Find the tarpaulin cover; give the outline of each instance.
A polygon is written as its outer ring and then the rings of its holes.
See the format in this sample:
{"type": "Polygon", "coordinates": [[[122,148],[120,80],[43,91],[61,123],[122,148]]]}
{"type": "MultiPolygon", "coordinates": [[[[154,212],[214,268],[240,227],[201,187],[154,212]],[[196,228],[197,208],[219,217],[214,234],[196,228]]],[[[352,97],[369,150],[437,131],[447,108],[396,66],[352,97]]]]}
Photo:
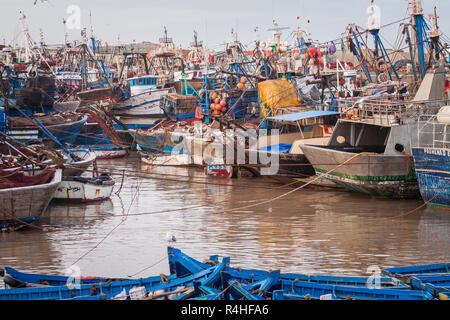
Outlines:
{"type": "Polygon", "coordinates": [[[46,168],[39,174],[32,176],[27,176],[21,172],[15,172],[13,175],[11,171],[0,170],[0,189],[14,188],[21,187],[40,185],[49,183],[53,179],[56,169],[54,168],[46,168]]]}
{"type": "Polygon", "coordinates": [[[292,147],[292,144],[279,144],[275,145],[271,145],[263,147],[258,150],[262,151],[272,152],[285,153],[289,153],[292,147]]]}
{"type": "Polygon", "coordinates": [[[285,107],[299,105],[301,102],[297,95],[295,88],[290,82],[284,79],[279,79],[275,80],[269,80],[258,83],[258,89],[260,97],[262,102],[266,103],[267,107],[272,108],[285,107]]]}

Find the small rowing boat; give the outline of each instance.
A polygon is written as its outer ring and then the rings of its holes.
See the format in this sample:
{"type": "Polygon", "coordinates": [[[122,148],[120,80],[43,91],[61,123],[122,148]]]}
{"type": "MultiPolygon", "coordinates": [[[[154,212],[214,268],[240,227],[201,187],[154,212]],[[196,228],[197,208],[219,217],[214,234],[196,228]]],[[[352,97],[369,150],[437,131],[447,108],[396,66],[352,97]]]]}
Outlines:
{"type": "Polygon", "coordinates": [[[88,177],[73,176],[64,177],[54,194],[54,199],[64,201],[88,202],[104,200],[110,198],[112,193],[115,182],[109,174],[104,173],[97,177],[88,178],[88,177]]]}

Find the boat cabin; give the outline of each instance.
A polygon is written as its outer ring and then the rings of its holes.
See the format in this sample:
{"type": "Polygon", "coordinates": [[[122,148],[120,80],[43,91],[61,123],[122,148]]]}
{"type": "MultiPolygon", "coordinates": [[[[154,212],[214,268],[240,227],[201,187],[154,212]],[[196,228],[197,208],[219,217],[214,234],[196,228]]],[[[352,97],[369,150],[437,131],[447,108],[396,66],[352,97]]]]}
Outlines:
{"type": "Polygon", "coordinates": [[[321,139],[328,139],[333,131],[333,128],[340,113],[333,111],[311,110],[301,112],[291,113],[269,117],[265,118],[268,122],[268,128],[279,130],[278,134],[272,134],[269,136],[259,136],[257,144],[258,149],[262,151],[278,150],[284,153],[298,153],[294,151],[298,148],[296,142],[300,140],[321,139]]]}
{"type": "Polygon", "coordinates": [[[337,124],[329,141],[328,148],[347,152],[358,153],[376,153],[390,155],[398,155],[412,152],[412,147],[417,139],[417,123],[412,123],[405,125],[398,125],[394,126],[374,124],[365,122],[350,120],[340,119],[337,124]]]}
{"type": "Polygon", "coordinates": [[[129,83],[130,90],[131,96],[149,92],[154,88],[161,84],[161,80],[158,76],[150,75],[146,75],[144,76],[140,76],[127,79],[129,83]]]}

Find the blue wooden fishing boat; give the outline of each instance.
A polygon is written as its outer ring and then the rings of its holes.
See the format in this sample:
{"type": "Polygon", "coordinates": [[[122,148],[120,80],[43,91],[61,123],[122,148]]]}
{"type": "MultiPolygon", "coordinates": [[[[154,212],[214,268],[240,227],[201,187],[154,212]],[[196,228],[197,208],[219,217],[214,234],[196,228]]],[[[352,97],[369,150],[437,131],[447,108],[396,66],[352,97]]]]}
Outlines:
{"type": "Polygon", "coordinates": [[[113,282],[111,283],[103,282],[92,284],[83,284],[70,288],[67,286],[55,286],[28,288],[10,289],[0,290],[0,300],[54,300],[77,299],[98,299],[98,300],[130,298],[130,289],[137,287],[143,289],[145,293],[143,298],[152,292],[159,291],[171,291],[180,287],[193,286],[194,281],[206,279],[218,268],[223,268],[223,263],[217,266],[206,269],[189,276],[175,279],[161,276],[156,276],[143,279],[113,282]]]}
{"type": "MultiPolygon", "coordinates": [[[[293,274],[283,275],[278,271],[266,272],[258,270],[245,270],[238,268],[228,267],[226,271],[222,272],[222,287],[209,290],[202,285],[197,286],[197,294],[204,292],[204,296],[195,297],[194,299],[218,299],[218,290],[223,289],[224,299],[232,299],[257,300],[270,298],[274,300],[281,299],[320,299],[324,296],[329,296],[333,299],[362,299],[385,300],[423,300],[432,299],[433,295],[425,290],[412,290],[404,284],[396,288],[367,288],[367,278],[362,282],[363,277],[355,281],[356,277],[340,277],[328,278],[324,275],[319,278],[309,277],[309,281],[301,281],[300,277],[304,279],[309,276],[293,274]],[[335,285],[333,281],[349,285],[335,285]],[[358,281],[365,286],[354,286],[358,281]],[[282,289],[276,293],[273,289],[282,289]]],[[[204,263],[185,255],[179,249],[169,248],[169,260],[171,272],[178,274],[187,274],[194,273],[218,261],[218,256],[212,256],[204,263]]]]}
{"type": "Polygon", "coordinates": [[[419,283],[428,283],[436,286],[449,288],[450,290],[450,274],[443,274],[441,275],[423,275],[411,277],[411,286],[414,288],[418,288],[421,286],[419,285],[415,285],[419,283]]]}
{"type": "MultiPolygon", "coordinates": [[[[29,273],[24,273],[9,267],[0,267],[0,276],[3,280],[6,285],[10,288],[20,288],[42,286],[64,286],[71,282],[73,283],[77,281],[81,284],[94,284],[102,282],[107,283],[121,281],[126,281],[130,279],[122,278],[106,278],[87,276],[76,279],[65,276],[49,275],[45,275],[29,273]]],[[[176,278],[174,276],[170,276],[170,279],[176,278]]]]}
{"type": "Polygon", "coordinates": [[[381,300],[428,300],[434,298],[431,294],[422,290],[385,289],[368,288],[347,286],[318,284],[310,282],[290,280],[280,279],[280,287],[283,292],[283,295],[273,295],[272,299],[274,300],[287,298],[291,297],[300,299],[302,298],[319,299],[325,295],[332,295],[338,298],[347,299],[381,300]]]}
{"type": "Polygon", "coordinates": [[[434,298],[442,300],[447,300],[446,296],[450,293],[450,274],[445,275],[421,276],[415,276],[410,278],[410,283],[412,288],[418,290],[422,290],[427,292],[431,294],[434,298]]]}
{"type": "MultiPolygon", "coordinates": [[[[268,271],[230,267],[230,258],[224,257],[220,263],[217,255],[210,256],[206,261],[201,262],[172,247],[168,247],[169,266],[171,274],[167,277],[163,275],[141,279],[130,280],[126,279],[110,279],[94,277],[80,278],[77,286],[70,286],[70,278],[66,277],[23,273],[8,267],[1,269],[0,273],[9,285],[8,277],[25,288],[0,290],[0,300],[30,299],[85,300],[124,299],[154,299],[165,297],[174,300],[267,300],[288,300],[325,299],[332,300],[353,299],[376,300],[418,300],[441,299],[448,297],[450,290],[450,274],[431,275],[425,273],[411,278],[411,288],[400,280],[390,277],[382,277],[380,282],[381,288],[367,287],[369,277],[345,277],[311,276],[291,273],[283,274],[278,271],[268,271]]],[[[414,271],[414,272],[441,271],[447,268],[446,264],[398,268],[391,271],[405,272],[414,271]]]]}
{"type": "Polygon", "coordinates": [[[433,274],[450,273],[450,263],[439,263],[437,264],[430,264],[414,266],[395,267],[391,268],[387,268],[383,269],[384,272],[391,275],[414,275],[433,274]]]}
{"type": "MultiPolygon", "coordinates": [[[[179,277],[194,273],[208,268],[218,262],[218,255],[210,256],[206,263],[197,260],[185,254],[180,250],[172,247],[168,247],[169,266],[171,274],[175,274],[179,277]]],[[[314,276],[301,274],[289,273],[279,275],[280,279],[295,281],[302,281],[323,284],[348,286],[367,287],[370,277],[333,276],[328,276],[318,275],[314,276]]],[[[253,269],[244,269],[237,267],[229,267],[227,271],[233,279],[237,279],[241,282],[246,283],[252,283],[267,279],[271,273],[266,271],[253,269]]],[[[410,287],[400,280],[393,277],[385,276],[377,279],[380,286],[384,288],[389,288],[406,289],[410,287]]]]}

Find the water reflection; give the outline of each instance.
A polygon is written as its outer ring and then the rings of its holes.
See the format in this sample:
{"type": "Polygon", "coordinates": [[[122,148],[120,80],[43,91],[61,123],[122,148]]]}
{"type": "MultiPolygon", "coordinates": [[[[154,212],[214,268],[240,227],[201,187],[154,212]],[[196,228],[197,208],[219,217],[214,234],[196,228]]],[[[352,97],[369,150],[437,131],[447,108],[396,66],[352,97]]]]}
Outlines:
{"type": "MultiPolygon", "coordinates": [[[[262,179],[242,178],[230,180],[208,179],[201,170],[174,167],[160,168],[142,165],[137,157],[99,161],[99,167],[112,173],[120,185],[122,169],[128,169],[119,197],[115,195],[109,201],[88,205],[74,205],[52,204],[45,214],[42,224],[50,229],[49,233],[33,230],[1,235],[1,264],[8,264],[20,269],[44,272],[54,271],[59,273],[83,256],[77,263],[84,274],[122,277],[133,274],[166,256],[167,243],[164,235],[170,231],[177,236],[176,246],[199,259],[204,259],[213,254],[232,257],[232,264],[248,268],[277,269],[287,272],[298,272],[314,274],[362,275],[371,264],[383,267],[440,262],[448,260],[450,253],[447,245],[450,232],[450,213],[428,208],[409,215],[395,218],[420,206],[423,202],[379,199],[342,191],[327,191],[301,190],[266,204],[234,210],[282,195],[287,191],[262,179]],[[148,175],[149,172],[166,174],[148,175]]],[[[167,259],[138,276],[145,276],[168,272],[167,259]]]]}

